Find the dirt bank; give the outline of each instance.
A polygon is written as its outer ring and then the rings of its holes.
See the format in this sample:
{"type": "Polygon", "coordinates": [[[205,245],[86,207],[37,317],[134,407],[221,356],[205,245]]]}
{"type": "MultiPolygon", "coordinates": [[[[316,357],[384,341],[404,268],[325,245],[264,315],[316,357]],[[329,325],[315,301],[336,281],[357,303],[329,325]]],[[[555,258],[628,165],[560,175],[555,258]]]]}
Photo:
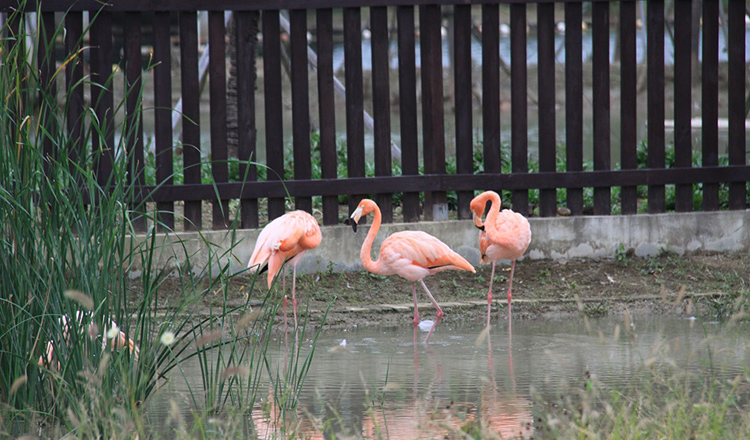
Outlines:
{"type": "MultiPolygon", "coordinates": [[[[744,253],[705,253],[681,256],[668,252],[652,258],[636,258],[626,249],[612,259],[567,261],[525,260],[517,263],[513,287],[513,317],[523,319],[553,317],[600,316],[608,314],[662,314],[715,317],[726,316],[744,306],[750,296],[750,257],[744,253]]],[[[297,296],[303,314],[309,301],[310,318],[314,326],[319,325],[329,304],[331,308],[326,318],[325,328],[337,329],[367,326],[410,325],[412,316],[411,284],[396,276],[384,277],[362,272],[346,273],[321,273],[297,276],[297,296]]],[[[426,283],[445,311],[444,322],[485,322],[490,266],[484,265],[477,268],[477,273],[449,271],[427,278],[426,283]]],[[[493,301],[493,321],[507,319],[506,296],[509,266],[502,265],[496,271],[493,301]]],[[[237,277],[230,282],[230,295],[237,304],[246,298],[250,281],[247,277],[237,277]]],[[[419,308],[423,319],[435,319],[435,311],[425,294],[418,289],[419,308]]],[[[250,304],[257,304],[266,290],[264,281],[252,296],[250,304]]],[[[207,295],[205,305],[220,301],[220,295],[207,295]]],[[[273,287],[273,292],[281,292],[279,283],[273,287]]]]}

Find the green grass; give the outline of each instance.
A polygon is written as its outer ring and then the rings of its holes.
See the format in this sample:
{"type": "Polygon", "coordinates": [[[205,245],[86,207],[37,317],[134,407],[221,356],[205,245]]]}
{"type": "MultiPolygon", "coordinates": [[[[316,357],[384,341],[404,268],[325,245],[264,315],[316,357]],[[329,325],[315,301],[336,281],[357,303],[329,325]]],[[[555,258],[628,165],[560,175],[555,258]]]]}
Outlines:
{"type": "Polygon", "coordinates": [[[650,369],[643,367],[647,370],[623,387],[614,388],[606,387],[593,378],[584,378],[584,386],[570,388],[556,400],[552,401],[536,398],[540,407],[536,427],[540,438],[601,439],[628,439],[747,438],[750,433],[750,417],[747,410],[749,396],[747,389],[749,376],[746,372],[728,380],[720,379],[718,375],[708,374],[701,377],[689,372],[676,369],[650,369]]]}
{"type": "MultiPolygon", "coordinates": [[[[248,416],[257,399],[259,387],[268,372],[268,348],[274,318],[281,299],[255,287],[255,278],[250,278],[247,301],[238,306],[230,304],[228,284],[236,274],[230,271],[229,259],[235,246],[235,223],[227,233],[232,244],[221,252],[201,237],[210,254],[205,269],[195,271],[187,244],[175,254],[158,244],[156,229],[160,222],[155,217],[143,240],[136,239],[132,221],[141,214],[129,182],[129,158],[125,151],[137,125],[134,118],[117,126],[113,120],[98,119],[88,107],[83,113],[84,137],[78,144],[67,135],[66,108],[59,108],[55,94],[41,83],[34,61],[39,47],[29,48],[34,55],[27,57],[21,45],[3,43],[0,79],[0,211],[3,234],[0,243],[0,395],[0,436],[35,435],[76,438],[148,437],[153,428],[145,423],[144,409],[166,380],[185,379],[195,414],[202,414],[186,432],[207,434],[199,424],[211,418],[242,420],[245,432],[253,428],[248,416]],[[107,341],[106,331],[114,322],[139,347],[139,356],[127,349],[114,349],[107,341]],[[106,153],[112,156],[113,172],[106,182],[98,182],[94,166],[106,153]],[[103,144],[103,134],[111,129],[118,133],[119,142],[108,150],[91,151],[96,140],[103,144]],[[182,365],[190,359],[197,359],[202,376],[197,381],[182,374],[182,365]],[[164,291],[166,277],[177,277],[179,292],[164,291]],[[165,295],[180,299],[164,311],[160,306],[165,295]],[[219,294],[222,299],[212,306],[204,307],[205,296],[219,294]],[[69,150],[78,146],[81,155],[75,164],[68,159],[69,150]],[[161,341],[166,333],[176,336],[170,346],[161,341]],[[259,299],[262,304],[251,311],[249,299],[259,299]],[[136,269],[142,272],[135,282],[129,277],[136,269]],[[51,358],[42,357],[50,345],[54,349],[51,358]],[[156,262],[166,259],[168,264],[158,268],[156,262]]],[[[295,350],[288,379],[275,382],[276,401],[283,413],[294,407],[313,355],[302,358],[295,350]]],[[[89,77],[72,87],[91,87],[89,77]]],[[[26,23],[21,20],[19,40],[26,34],[26,23]]],[[[64,64],[76,62],[81,53],[72,55],[64,64]]],[[[63,66],[55,73],[64,77],[63,66]]],[[[12,13],[8,23],[19,17],[12,13]]],[[[126,93],[141,93],[137,88],[126,93]]]]}

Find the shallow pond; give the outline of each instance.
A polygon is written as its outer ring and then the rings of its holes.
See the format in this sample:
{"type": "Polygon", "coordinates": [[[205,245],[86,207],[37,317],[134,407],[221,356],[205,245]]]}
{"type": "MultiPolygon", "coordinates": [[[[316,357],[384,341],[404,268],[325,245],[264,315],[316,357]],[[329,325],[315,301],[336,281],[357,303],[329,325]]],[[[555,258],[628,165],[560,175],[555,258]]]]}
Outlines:
{"type": "MultiPolygon", "coordinates": [[[[407,317],[399,328],[367,328],[344,332],[323,332],[317,344],[312,363],[302,388],[297,409],[299,437],[320,437],[322,426],[337,436],[377,438],[433,438],[475,421],[504,437],[533,435],[535,415],[540,409],[533,403],[559,396],[566,386],[581,387],[590,376],[609,389],[617,389],[629,383],[636,375],[656,369],[678,369],[700,378],[712,373],[730,378],[743,371],[750,361],[750,336],[745,325],[724,325],[698,319],[651,317],[513,321],[510,335],[507,321],[498,321],[488,333],[481,328],[440,324],[427,344],[422,343],[425,334],[418,330],[416,335],[407,317]]],[[[182,365],[187,382],[178,374],[156,398],[168,409],[167,399],[186,401],[187,383],[196,384],[201,380],[198,364],[182,365]]],[[[274,398],[271,386],[262,386],[258,406],[253,417],[262,437],[274,431],[263,418],[261,408],[274,398]]],[[[272,371],[282,371],[286,355],[283,336],[273,342],[269,357],[272,371]]],[[[301,359],[311,350],[311,339],[302,339],[301,359]]],[[[159,419],[165,414],[154,404],[151,417],[159,419]]]]}

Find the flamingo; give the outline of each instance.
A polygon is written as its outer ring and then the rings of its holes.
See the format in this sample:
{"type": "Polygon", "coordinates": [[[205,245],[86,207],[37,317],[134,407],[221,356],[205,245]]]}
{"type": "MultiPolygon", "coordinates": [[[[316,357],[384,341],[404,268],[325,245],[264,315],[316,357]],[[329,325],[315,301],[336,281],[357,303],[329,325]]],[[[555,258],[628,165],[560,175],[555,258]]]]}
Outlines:
{"type": "MultiPolygon", "coordinates": [[[[127,347],[136,360],[139,360],[140,350],[138,345],[121,330],[114,321],[110,319],[109,324],[105,326],[101,336],[102,342],[101,346],[103,350],[107,348],[107,341],[108,339],[111,350],[118,350],[127,347]]],[[[60,362],[55,360],[55,346],[53,341],[48,341],[46,347],[45,352],[39,358],[37,364],[41,367],[46,367],[52,370],[60,371],[60,362]]],[[[77,311],[75,315],[79,330],[83,336],[83,325],[87,322],[89,322],[87,329],[89,337],[94,338],[100,338],[98,328],[95,323],[91,322],[93,315],[89,312],[77,311]]],[[[61,315],[59,321],[66,346],[70,344],[70,326],[68,322],[69,319],[67,315],[61,315]]]]}
{"type": "Polygon", "coordinates": [[[509,311],[511,306],[512,292],[512,282],[516,260],[522,256],[530,244],[531,232],[528,220],[520,214],[508,209],[500,211],[501,203],[500,195],[493,191],[487,191],[475,197],[471,202],[470,208],[473,213],[475,226],[480,229],[479,244],[481,254],[480,262],[485,263],[493,262],[488,295],[487,327],[490,323],[490,318],[492,295],[492,287],[497,259],[503,259],[511,260],[511,269],[507,296],[509,311]],[[491,201],[491,207],[484,221],[481,220],[487,201],[491,201]]]}
{"type": "MultiPolygon", "coordinates": [[[[316,219],[310,214],[304,211],[298,210],[283,215],[277,218],[264,227],[259,236],[247,267],[255,267],[262,272],[266,267],[268,271],[267,283],[270,290],[274,278],[287,260],[293,267],[293,278],[292,291],[295,328],[297,327],[296,272],[296,265],[307,250],[317,247],[321,243],[322,233],[316,219]]],[[[286,327],[286,308],[287,300],[285,295],[283,302],[286,327]]],[[[285,291],[285,276],[282,272],[283,290],[285,291]]]]}
{"type": "Polygon", "coordinates": [[[356,234],[358,223],[361,217],[373,212],[375,218],[362,246],[360,255],[363,266],[370,272],[380,275],[389,275],[396,274],[412,282],[412,291],[414,303],[414,314],[413,323],[415,327],[419,325],[419,316],[417,307],[416,284],[418,280],[437,310],[437,318],[425,338],[425,343],[444,314],[437,302],[423,281],[425,277],[447,269],[456,269],[470,271],[475,273],[473,266],[462,257],[437,238],[421,231],[405,231],[392,234],[382,243],[378,260],[373,262],[371,255],[371,248],[382,221],[381,211],[375,202],[369,199],[363,199],[351,216],[351,224],[356,234]]]}

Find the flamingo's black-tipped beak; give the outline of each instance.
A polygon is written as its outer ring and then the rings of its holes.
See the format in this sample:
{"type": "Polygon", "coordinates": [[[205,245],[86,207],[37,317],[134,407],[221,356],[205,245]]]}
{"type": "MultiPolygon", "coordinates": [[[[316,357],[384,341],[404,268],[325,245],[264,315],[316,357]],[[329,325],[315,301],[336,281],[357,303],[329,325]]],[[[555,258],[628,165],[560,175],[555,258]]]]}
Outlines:
{"type": "Polygon", "coordinates": [[[355,233],[357,232],[357,224],[362,215],[363,208],[360,206],[354,211],[350,217],[349,222],[351,224],[352,228],[355,233]]]}
{"type": "Polygon", "coordinates": [[[473,213],[473,220],[476,228],[482,231],[486,230],[481,220],[481,217],[479,216],[474,212],[473,213]]]}

